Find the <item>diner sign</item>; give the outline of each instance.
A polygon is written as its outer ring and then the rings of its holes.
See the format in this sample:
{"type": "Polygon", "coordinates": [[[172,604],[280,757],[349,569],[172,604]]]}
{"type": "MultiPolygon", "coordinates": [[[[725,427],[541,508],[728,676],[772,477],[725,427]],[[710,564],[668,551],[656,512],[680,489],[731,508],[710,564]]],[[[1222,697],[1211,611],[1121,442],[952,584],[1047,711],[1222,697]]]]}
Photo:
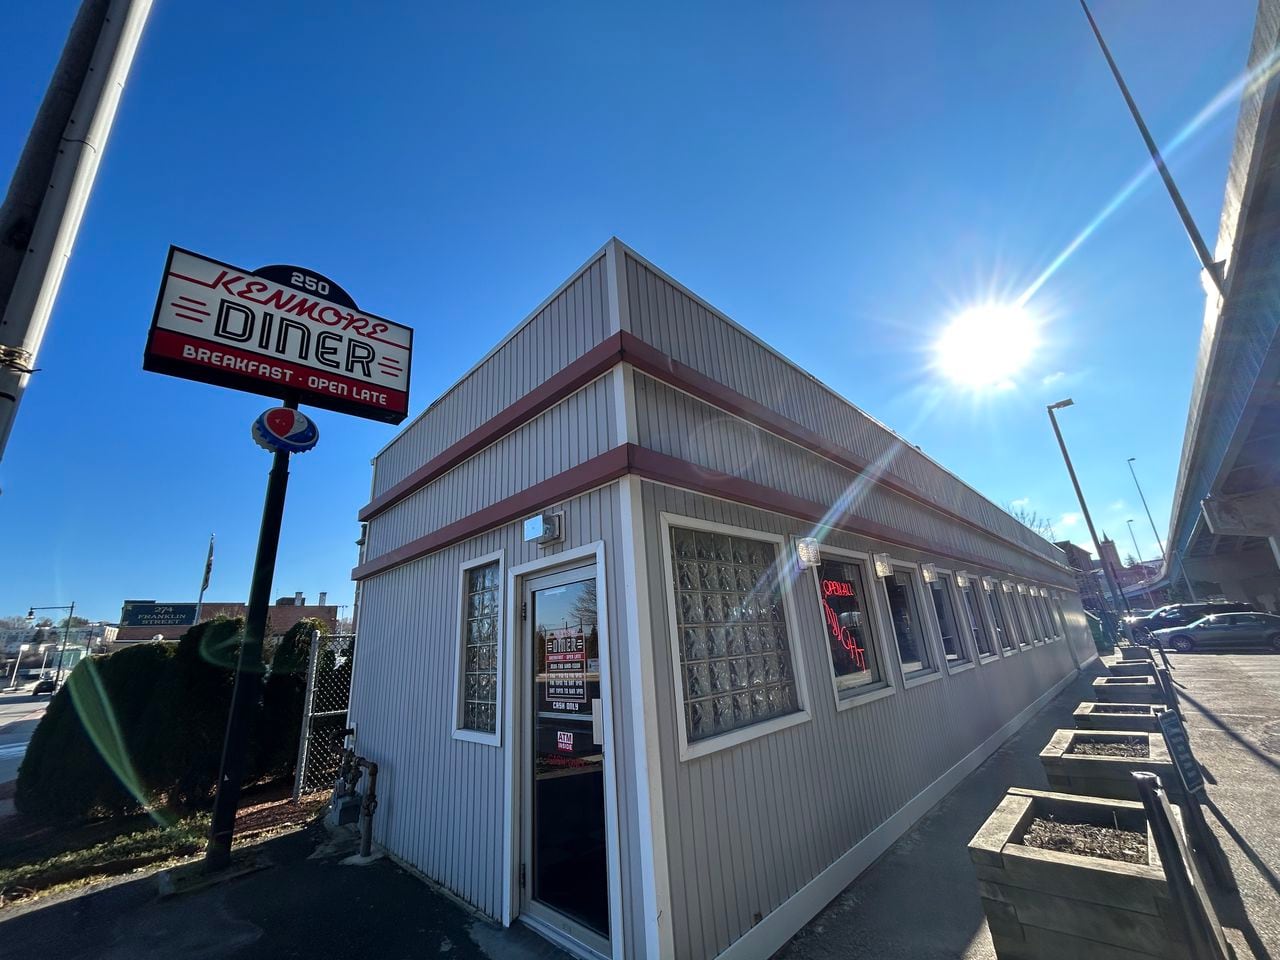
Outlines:
{"type": "Polygon", "coordinates": [[[247,270],[171,246],[144,355],[143,369],[396,424],[407,418],[412,329],[360,310],[353,299],[335,281],[302,267],[280,265],[247,270]]]}

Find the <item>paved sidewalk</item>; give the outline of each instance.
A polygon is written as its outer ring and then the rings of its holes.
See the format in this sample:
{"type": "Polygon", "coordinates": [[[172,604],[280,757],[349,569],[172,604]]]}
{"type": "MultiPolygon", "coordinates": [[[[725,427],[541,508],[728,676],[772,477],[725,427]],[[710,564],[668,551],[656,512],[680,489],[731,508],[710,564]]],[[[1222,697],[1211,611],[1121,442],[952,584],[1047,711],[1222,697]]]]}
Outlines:
{"type": "MultiPolygon", "coordinates": [[[[1088,682],[1102,669],[1095,663],[1089,676],[1078,678],[927,815],[775,955],[777,960],[993,960],[994,956],[966,846],[1011,785],[1048,789],[1037,755],[1055,729],[1074,726],[1072,712],[1079,701],[1092,699],[1088,682]]],[[[1280,960],[1280,726],[1280,657],[1186,655],[1174,660],[1177,679],[1184,688],[1189,732],[1198,757],[1217,781],[1208,788],[1220,817],[1208,816],[1231,862],[1244,902],[1221,899],[1219,910],[1238,960],[1280,960]]]]}
{"type": "Polygon", "coordinates": [[[354,851],[354,839],[348,840],[344,849],[327,849],[328,834],[320,825],[268,842],[261,847],[273,866],[203,890],[160,900],[155,875],[60,901],[0,908],[0,955],[7,957],[55,957],[61,960],[289,960],[348,960],[371,956],[381,960],[503,958],[514,960],[559,960],[566,956],[540,937],[518,925],[507,931],[478,917],[385,859],[364,867],[341,865],[340,858],[354,851]]]}

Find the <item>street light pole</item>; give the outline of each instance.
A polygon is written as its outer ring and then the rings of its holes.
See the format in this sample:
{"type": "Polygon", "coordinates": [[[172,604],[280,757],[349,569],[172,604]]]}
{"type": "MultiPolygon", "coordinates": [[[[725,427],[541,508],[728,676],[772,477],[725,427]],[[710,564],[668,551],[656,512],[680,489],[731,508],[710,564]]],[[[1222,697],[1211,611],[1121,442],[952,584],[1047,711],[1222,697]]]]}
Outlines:
{"type": "Polygon", "coordinates": [[[1142,571],[1144,587],[1144,591],[1153,610],[1156,605],[1150,589],[1146,568],[1143,562],[1133,526],[1134,521],[1130,519],[1126,521],[1129,529],[1135,550],[1135,557],[1142,571]]]}
{"type": "Polygon", "coordinates": [[[68,641],[71,622],[74,615],[75,603],[74,601],[69,605],[57,605],[37,607],[30,607],[25,619],[29,626],[35,622],[35,611],[56,610],[67,610],[67,616],[64,626],[63,640],[59,646],[58,663],[55,681],[55,692],[61,684],[63,662],[65,658],[66,645],[68,641]]]}
{"type": "MultiPolygon", "coordinates": [[[[1056,410],[1073,405],[1074,401],[1070,398],[1047,405],[1046,409],[1085,520],[1094,546],[1102,566],[1103,572],[1113,596],[1119,598],[1127,607],[1127,603],[1117,584],[1113,573],[1104,558],[1095,528],[1055,415],[1056,410]]],[[[1128,638],[1127,624],[1124,629],[1128,638]]]]}
{"type": "Polygon", "coordinates": [[[1166,555],[1165,548],[1155,524],[1150,510],[1137,477],[1135,469],[1133,465],[1136,458],[1131,456],[1127,461],[1133,479],[1159,548],[1162,561],[1166,561],[1166,555]]]}

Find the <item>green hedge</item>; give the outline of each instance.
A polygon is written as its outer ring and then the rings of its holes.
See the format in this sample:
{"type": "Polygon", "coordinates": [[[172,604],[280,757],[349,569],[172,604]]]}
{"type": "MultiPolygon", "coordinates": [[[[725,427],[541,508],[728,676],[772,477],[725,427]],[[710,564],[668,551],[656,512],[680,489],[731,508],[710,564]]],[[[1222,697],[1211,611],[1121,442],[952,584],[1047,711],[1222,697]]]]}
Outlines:
{"type": "MultiPolygon", "coordinates": [[[[187,810],[208,806],[216,783],[243,621],[222,619],[192,627],[177,643],[150,643],[126,647],[110,655],[88,658],[77,665],[37,726],[19,773],[14,803],[22,813],[42,817],[71,818],[132,813],[151,806],[187,810]]],[[[247,783],[292,776],[301,721],[310,635],[324,626],[317,621],[302,621],[281,641],[252,718],[247,783]]]]}

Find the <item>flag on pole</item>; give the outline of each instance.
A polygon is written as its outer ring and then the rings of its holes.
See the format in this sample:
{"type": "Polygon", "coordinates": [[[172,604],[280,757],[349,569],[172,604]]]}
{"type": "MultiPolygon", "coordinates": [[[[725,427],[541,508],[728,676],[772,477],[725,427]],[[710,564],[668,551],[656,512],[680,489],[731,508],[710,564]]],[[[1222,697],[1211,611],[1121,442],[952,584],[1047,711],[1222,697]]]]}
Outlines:
{"type": "Polygon", "coordinates": [[[201,589],[202,594],[208,587],[211,575],[214,552],[214,536],[211,533],[201,589]]]}

